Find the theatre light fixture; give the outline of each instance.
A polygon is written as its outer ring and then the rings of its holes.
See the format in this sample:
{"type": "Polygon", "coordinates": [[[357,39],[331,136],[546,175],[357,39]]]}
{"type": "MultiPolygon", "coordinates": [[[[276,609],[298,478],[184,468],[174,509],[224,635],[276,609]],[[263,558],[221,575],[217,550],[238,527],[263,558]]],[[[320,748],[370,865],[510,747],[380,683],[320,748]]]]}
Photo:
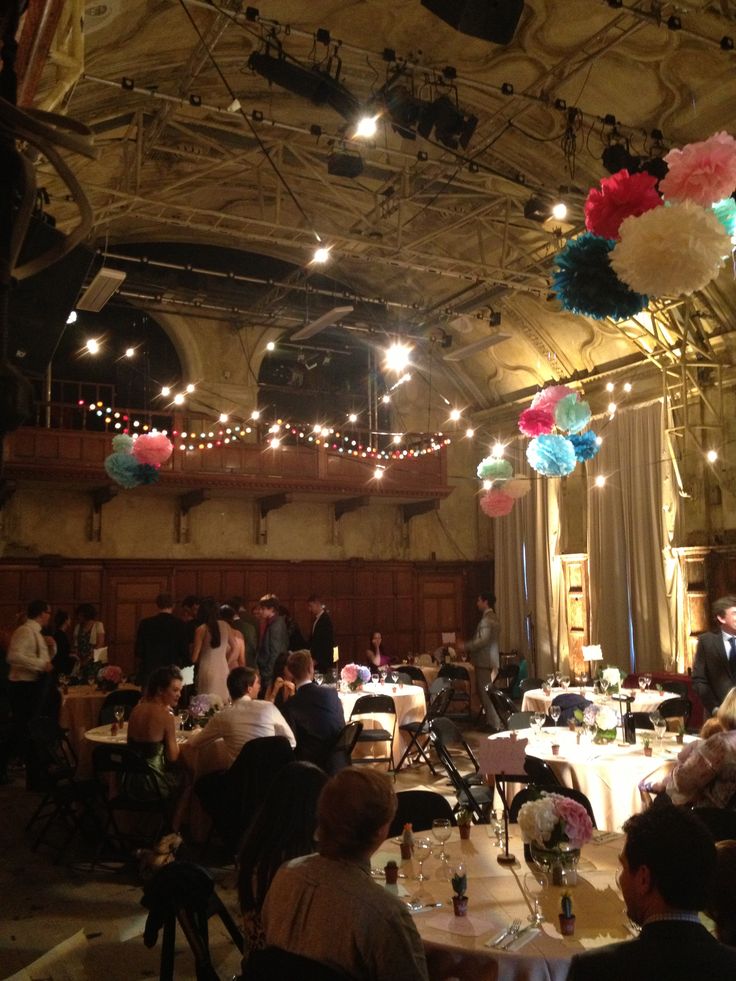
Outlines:
{"type": "Polygon", "coordinates": [[[339,60],[337,71],[335,75],[316,67],[304,67],[294,59],[288,58],[279,45],[274,58],[270,45],[266,51],[254,52],[250,55],[247,64],[249,68],[270,82],[307,99],[318,105],[329,105],[350,123],[358,117],[360,109],[359,101],[339,80],[339,60]]]}

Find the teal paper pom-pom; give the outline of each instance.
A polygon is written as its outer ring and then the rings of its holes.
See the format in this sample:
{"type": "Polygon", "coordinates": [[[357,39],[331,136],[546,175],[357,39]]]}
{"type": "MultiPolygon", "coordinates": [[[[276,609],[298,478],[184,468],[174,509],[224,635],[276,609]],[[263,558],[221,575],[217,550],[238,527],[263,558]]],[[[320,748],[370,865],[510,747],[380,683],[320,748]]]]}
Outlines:
{"type": "Polygon", "coordinates": [[[729,236],[733,236],[736,232],[736,203],[732,197],[728,197],[712,205],[712,209],[719,222],[723,225],[729,236]]]}
{"type": "Polygon", "coordinates": [[[118,484],[127,489],[136,488],[141,482],[139,473],[140,463],[131,455],[120,453],[114,453],[107,456],[104,463],[105,469],[109,477],[118,484]]]}
{"type": "Polygon", "coordinates": [[[561,399],[555,406],[555,423],[558,429],[571,433],[576,433],[586,428],[591,418],[591,412],[588,402],[579,401],[577,394],[571,394],[561,399]]]}
{"type": "Polygon", "coordinates": [[[150,464],[142,464],[138,463],[137,470],[140,484],[145,485],[150,485],[158,483],[160,476],[160,468],[150,464]]]}
{"type": "Polygon", "coordinates": [[[506,460],[501,458],[489,456],[483,459],[478,466],[476,472],[479,479],[484,480],[490,480],[498,482],[505,481],[511,478],[513,474],[513,466],[506,460]]]}
{"type": "Polygon", "coordinates": [[[597,319],[610,318],[614,320],[626,319],[646,308],[648,304],[648,297],[635,292],[619,279],[609,261],[609,256],[616,244],[613,240],[604,239],[587,232],[570,241],[554,260],[557,268],[553,278],[552,288],[564,309],[572,313],[584,315],[597,319]]]}
{"type": "Polygon", "coordinates": [[[585,462],[595,457],[599,451],[600,447],[597,441],[597,437],[594,432],[590,430],[584,433],[571,435],[569,439],[574,448],[576,458],[580,462],[585,462]]]}
{"type": "Polygon", "coordinates": [[[544,476],[565,476],[569,474],[575,469],[577,462],[574,448],[572,442],[566,437],[555,435],[542,435],[529,442],[526,453],[527,459],[531,467],[544,476]]]}
{"type": "Polygon", "coordinates": [[[132,436],[125,434],[118,434],[112,438],[112,446],[113,452],[121,454],[130,454],[132,451],[134,440],[132,436]]]}

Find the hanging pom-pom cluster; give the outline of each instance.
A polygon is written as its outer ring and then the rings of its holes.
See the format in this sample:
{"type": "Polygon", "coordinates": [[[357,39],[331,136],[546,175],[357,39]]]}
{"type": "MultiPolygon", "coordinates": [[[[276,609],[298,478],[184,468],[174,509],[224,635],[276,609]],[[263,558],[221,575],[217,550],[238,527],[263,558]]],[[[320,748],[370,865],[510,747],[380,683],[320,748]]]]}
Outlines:
{"type": "Polygon", "coordinates": [[[570,241],[556,258],[553,289],[565,310],[595,318],[627,319],[646,307],[650,297],[687,295],[704,287],[716,277],[732,249],[731,238],[736,232],[736,207],[731,196],[736,186],[736,140],[729,134],[720,131],[706,140],[671,150],[664,158],[669,170],[657,186],[656,177],[647,173],[630,174],[626,169],[600,181],[600,186],[591,189],[584,205],[587,232],[570,241]]]}
{"type": "Polygon", "coordinates": [[[551,386],[536,395],[532,406],[521,414],[518,425],[521,432],[526,435],[532,435],[528,421],[530,413],[547,412],[551,420],[549,427],[540,432],[535,432],[526,452],[528,462],[533,469],[544,476],[565,476],[573,472],[578,462],[590,459],[598,452],[598,441],[595,433],[587,429],[591,419],[590,405],[580,398],[578,394],[565,386],[551,386]]]}
{"type": "Polygon", "coordinates": [[[134,438],[125,434],[116,435],[111,442],[113,451],[104,461],[105,470],[110,478],[122,487],[129,489],[142,485],[156,484],[160,476],[160,467],[171,455],[173,448],[171,441],[164,434],[152,432],[134,438]]]}
{"type": "Polygon", "coordinates": [[[530,484],[528,480],[522,477],[514,477],[512,464],[496,451],[479,462],[476,471],[477,477],[482,480],[485,493],[480,498],[480,509],[489,517],[500,517],[508,515],[513,508],[515,500],[524,496],[530,490],[530,484]]]}

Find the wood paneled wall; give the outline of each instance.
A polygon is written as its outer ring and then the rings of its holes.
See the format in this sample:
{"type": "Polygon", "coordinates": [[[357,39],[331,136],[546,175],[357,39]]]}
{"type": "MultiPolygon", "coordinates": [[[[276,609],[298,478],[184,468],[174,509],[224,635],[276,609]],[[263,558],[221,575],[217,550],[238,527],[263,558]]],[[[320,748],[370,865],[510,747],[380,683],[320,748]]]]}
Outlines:
{"type": "Polygon", "coordinates": [[[211,595],[223,601],[233,595],[243,596],[247,605],[268,591],[280,596],[307,637],[311,620],[305,603],[309,594],[318,593],[331,611],[342,661],[350,660],[365,651],[372,630],[381,630],[387,652],[400,657],[409,651],[431,650],[441,643],[441,633],[454,631],[459,636],[471,635],[478,618],[474,603],[479,591],[492,588],[493,568],[490,562],[451,563],[369,562],[359,560],[299,562],[271,561],[252,562],[197,560],[176,563],[153,560],[71,560],[49,557],[40,560],[6,561],[0,568],[0,624],[8,627],[30,599],[46,598],[55,609],[62,608],[72,612],[79,603],[92,602],[98,609],[109,639],[110,659],[128,671],[132,670],[134,633],[141,617],[155,613],[154,597],[161,591],[171,591],[178,601],[187,594],[211,595]]]}

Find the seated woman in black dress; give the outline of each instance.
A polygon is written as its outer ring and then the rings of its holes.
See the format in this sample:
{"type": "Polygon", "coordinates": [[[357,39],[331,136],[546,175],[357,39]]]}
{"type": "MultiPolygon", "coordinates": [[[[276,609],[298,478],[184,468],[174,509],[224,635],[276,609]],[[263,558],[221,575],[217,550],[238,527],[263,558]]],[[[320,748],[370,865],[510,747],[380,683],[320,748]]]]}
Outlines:
{"type": "Polygon", "coordinates": [[[128,746],[148,763],[148,773],[129,773],[122,778],[125,792],[134,799],[149,800],[160,796],[172,800],[178,799],[172,818],[172,830],[179,830],[185,799],[180,795],[184,782],[184,770],[176,765],[180,752],[176,737],[176,723],[173,712],[179,702],[183,684],[181,671],[174,664],[156,669],[149,677],[143,697],[133,709],[128,722],[127,739],[128,746]]]}
{"type": "Polygon", "coordinates": [[[239,857],[238,887],[245,934],[243,966],[252,952],[265,946],[260,914],[265,897],[273,877],[284,862],[311,853],[315,850],[314,840],[317,802],[327,777],[323,770],[309,762],[299,761],[286,764],[273,782],[243,839],[239,857]]]}

